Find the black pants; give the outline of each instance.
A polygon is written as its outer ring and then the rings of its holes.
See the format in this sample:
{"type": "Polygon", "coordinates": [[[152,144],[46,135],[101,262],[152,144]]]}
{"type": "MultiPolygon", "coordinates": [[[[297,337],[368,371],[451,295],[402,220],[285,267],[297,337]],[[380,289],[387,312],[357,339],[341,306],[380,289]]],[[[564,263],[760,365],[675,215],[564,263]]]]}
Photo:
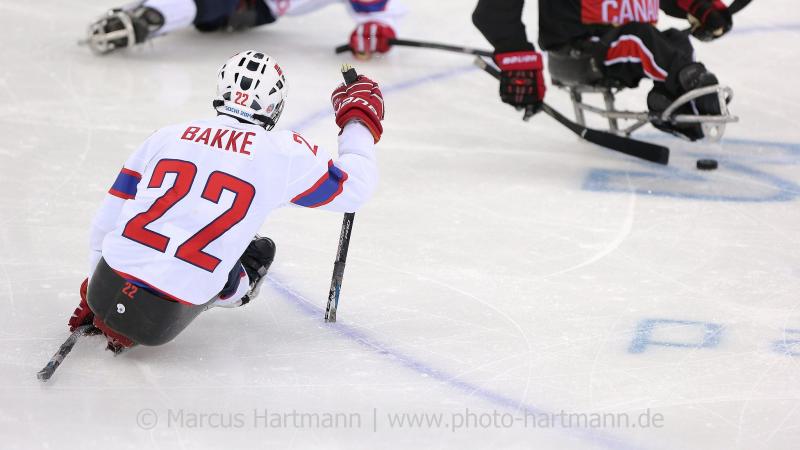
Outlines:
{"type": "Polygon", "coordinates": [[[96,318],[100,318],[106,325],[118,333],[127,337],[138,344],[153,346],[162,345],[172,340],[192,322],[200,313],[206,309],[206,305],[188,305],[162,297],[134,284],[117,273],[102,259],[101,259],[89,283],[87,297],[87,301],[96,318]]]}
{"type": "Polygon", "coordinates": [[[598,60],[602,62],[602,67],[605,77],[618,81],[627,87],[636,87],[641,79],[646,77],[651,79],[656,83],[662,83],[669,94],[677,97],[683,93],[678,81],[678,72],[693,61],[693,49],[688,35],[676,29],[670,29],[662,32],[650,24],[642,23],[630,23],[611,29],[600,37],[600,51],[598,60]]]}
{"type": "Polygon", "coordinates": [[[238,10],[241,14],[241,6],[250,5],[245,9],[249,10],[248,16],[244,21],[248,22],[245,26],[237,25],[244,28],[273,23],[276,19],[267,7],[263,0],[194,0],[197,7],[197,11],[194,24],[197,29],[206,32],[215,31],[226,27],[231,24],[231,19],[238,10]]]}

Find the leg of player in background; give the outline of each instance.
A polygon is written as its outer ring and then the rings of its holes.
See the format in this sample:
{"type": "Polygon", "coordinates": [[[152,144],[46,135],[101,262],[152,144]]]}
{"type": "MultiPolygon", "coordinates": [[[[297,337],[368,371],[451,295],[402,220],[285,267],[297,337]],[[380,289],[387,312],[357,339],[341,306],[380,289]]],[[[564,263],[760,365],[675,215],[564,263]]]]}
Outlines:
{"type": "Polygon", "coordinates": [[[199,31],[208,32],[221,30],[232,31],[239,31],[274,22],[275,18],[263,0],[194,0],[197,6],[197,14],[193,23],[199,31]]]}
{"type": "MultiPolygon", "coordinates": [[[[654,114],[660,114],[679,96],[696,88],[718,84],[717,78],[700,63],[694,62],[694,52],[687,34],[674,29],[661,32],[653,26],[643,23],[631,23],[613,29],[601,38],[604,75],[629,87],[636,87],[641,79],[647,77],[653,81],[654,86],[648,96],[648,107],[654,114]]],[[[678,114],[705,114],[714,115],[720,113],[720,107],[716,96],[705,96],[678,110],[678,114]]],[[[694,140],[703,138],[702,127],[698,124],[685,125],[653,124],[659,128],[670,133],[677,133],[694,140]]]]}
{"type": "Polygon", "coordinates": [[[88,42],[93,51],[103,54],[142,43],[154,37],[164,35],[176,30],[193,25],[200,31],[215,31],[219,30],[236,31],[274,22],[275,18],[262,0],[147,0],[114,9],[90,25],[88,42]]]}
{"type": "Polygon", "coordinates": [[[153,37],[165,34],[193,23],[197,10],[194,0],[145,0],[118,8],[114,8],[89,26],[87,43],[94,52],[101,54],[109,53],[118,49],[140,44],[153,37]]]}
{"type": "Polygon", "coordinates": [[[693,50],[686,36],[685,45],[669,38],[669,33],[662,33],[650,24],[640,23],[631,23],[612,29],[601,38],[605,53],[601,59],[606,77],[619,81],[624,85],[631,88],[638,86],[640,80],[646,77],[661,85],[669,93],[676,96],[682,93],[677,78],[681,69],[693,62],[693,50]]]}

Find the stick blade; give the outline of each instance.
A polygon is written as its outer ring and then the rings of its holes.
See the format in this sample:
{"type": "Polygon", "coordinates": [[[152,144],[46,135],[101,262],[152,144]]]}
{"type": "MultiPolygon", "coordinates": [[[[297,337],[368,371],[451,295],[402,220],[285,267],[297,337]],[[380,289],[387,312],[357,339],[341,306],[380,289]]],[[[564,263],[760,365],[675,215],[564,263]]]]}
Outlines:
{"type": "Polygon", "coordinates": [[[61,364],[66,356],[71,352],[79,337],[84,335],[93,334],[99,331],[93,325],[89,324],[78,327],[75,329],[49,361],[44,368],[37,373],[37,379],[43,382],[48,381],[61,364]]]}
{"type": "Polygon", "coordinates": [[[54,372],[54,368],[53,367],[52,368],[50,363],[48,363],[48,365],[37,373],[37,379],[42,382],[47,382],[52,376],[54,372]]]}
{"type": "Polygon", "coordinates": [[[341,288],[341,279],[338,278],[338,263],[335,267],[334,278],[331,285],[328,298],[324,319],[326,323],[332,323],[336,322],[336,315],[338,303],[339,292],[341,288]]]}
{"type": "Polygon", "coordinates": [[[667,147],[630,138],[626,138],[610,133],[599,132],[588,128],[582,137],[589,142],[635,157],[659,164],[664,165],[668,165],[669,161],[670,151],[667,147]]]}
{"type": "Polygon", "coordinates": [[[670,151],[668,147],[637,140],[629,137],[625,137],[609,132],[601,131],[585,127],[573,122],[547,104],[545,103],[543,107],[544,112],[585,140],[608,149],[629,155],[637,158],[664,165],[668,164],[670,151]]]}

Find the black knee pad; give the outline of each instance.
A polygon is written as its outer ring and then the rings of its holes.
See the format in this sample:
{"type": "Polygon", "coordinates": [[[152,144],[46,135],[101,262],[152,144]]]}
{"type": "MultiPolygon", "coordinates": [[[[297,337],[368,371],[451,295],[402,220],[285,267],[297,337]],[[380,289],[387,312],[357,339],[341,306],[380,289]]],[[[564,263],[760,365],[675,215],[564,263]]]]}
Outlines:
{"type": "Polygon", "coordinates": [[[162,345],[172,340],[182,331],[205,309],[205,305],[186,305],[154,294],[133,284],[114,271],[102,258],[88,285],[87,301],[96,318],[102,320],[107,326],[138,344],[150,346],[162,345]]]}
{"type": "Polygon", "coordinates": [[[718,84],[718,79],[713,73],[709,72],[703,64],[698,62],[694,62],[682,68],[678,74],[679,83],[682,89],[686,92],[702,87],[714,85],[718,84]]]}

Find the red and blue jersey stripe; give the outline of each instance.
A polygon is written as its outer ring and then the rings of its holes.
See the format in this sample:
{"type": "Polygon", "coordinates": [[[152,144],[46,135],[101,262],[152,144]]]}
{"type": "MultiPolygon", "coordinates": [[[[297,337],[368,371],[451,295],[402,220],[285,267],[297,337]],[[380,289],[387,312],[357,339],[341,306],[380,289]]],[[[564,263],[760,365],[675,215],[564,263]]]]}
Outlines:
{"type": "Polygon", "coordinates": [[[137,191],[137,186],[142,177],[140,173],[124,168],[120,172],[111,188],[110,187],[109,194],[126,200],[135,198],[137,191]]]}
{"type": "Polygon", "coordinates": [[[355,12],[360,13],[368,13],[384,11],[386,8],[389,0],[350,0],[350,3],[355,12]]]}
{"type": "Polygon", "coordinates": [[[328,171],[310,188],[297,196],[291,200],[294,204],[305,207],[314,208],[325,205],[333,201],[343,190],[344,184],[348,177],[347,173],[335,166],[332,161],[328,161],[328,171]]]}

